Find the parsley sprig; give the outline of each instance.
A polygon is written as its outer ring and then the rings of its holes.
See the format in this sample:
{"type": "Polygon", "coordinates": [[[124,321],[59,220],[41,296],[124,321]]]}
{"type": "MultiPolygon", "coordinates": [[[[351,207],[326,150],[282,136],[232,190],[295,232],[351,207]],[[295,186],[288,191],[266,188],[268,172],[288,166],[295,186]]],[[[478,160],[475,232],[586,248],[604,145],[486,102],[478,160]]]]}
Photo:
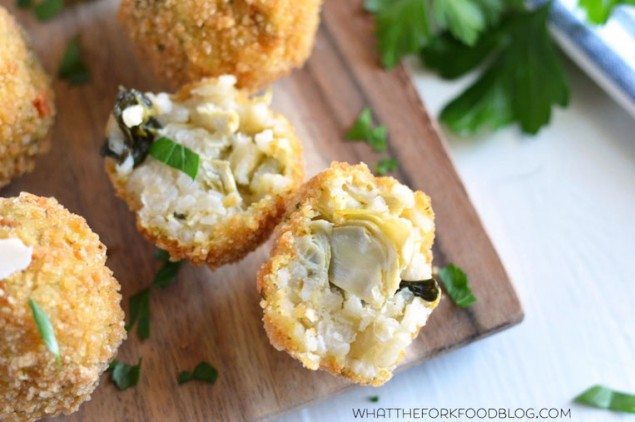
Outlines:
{"type": "Polygon", "coordinates": [[[112,381],[119,390],[125,390],[137,385],[140,377],[141,363],[141,358],[137,364],[138,365],[130,365],[114,359],[110,364],[108,370],[110,373],[112,381]]]}
{"type": "MultiPolygon", "coordinates": [[[[486,64],[476,81],[442,110],[440,118],[451,129],[459,134],[468,135],[517,123],[524,133],[534,134],[549,123],[554,105],[565,107],[569,99],[569,89],[560,58],[555,49],[547,25],[551,2],[534,7],[521,0],[365,0],[365,8],[375,15],[377,46],[382,64],[390,70],[406,55],[420,53],[426,65],[435,70],[444,78],[457,78],[486,64]]],[[[612,11],[619,4],[635,4],[635,0],[580,0],[579,4],[587,13],[591,22],[604,23],[612,11]]]]}
{"type": "Polygon", "coordinates": [[[90,80],[90,73],[88,67],[83,60],[79,37],[77,36],[69,41],[61,61],[58,71],[58,78],[65,80],[71,85],[79,85],[84,84],[90,80]]]}

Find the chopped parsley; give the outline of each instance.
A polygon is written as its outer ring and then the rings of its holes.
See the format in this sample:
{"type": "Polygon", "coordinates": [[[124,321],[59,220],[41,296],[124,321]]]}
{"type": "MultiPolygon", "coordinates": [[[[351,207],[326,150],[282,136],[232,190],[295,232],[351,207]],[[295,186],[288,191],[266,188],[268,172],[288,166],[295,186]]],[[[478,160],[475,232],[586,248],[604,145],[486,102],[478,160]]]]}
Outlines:
{"type": "Polygon", "coordinates": [[[375,403],[379,402],[379,396],[377,395],[372,395],[374,396],[370,396],[367,398],[369,402],[375,403]]]}
{"type": "Polygon", "coordinates": [[[378,161],[376,168],[376,173],[383,176],[398,169],[398,160],[395,158],[383,158],[378,161]]]}
{"type": "Polygon", "coordinates": [[[82,55],[80,47],[79,36],[77,36],[70,40],[63,55],[58,72],[58,76],[72,85],[80,85],[89,81],[90,77],[90,73],[88,68],[82,59],[82,55]]]}
{"type": "Polygon", "coordinates": [[[177,143],[166,137],[161,137],[154,142],[150,147],[149,154],[156,159],[176,169],[181,171],[189,176],[194,180],[198,174],[200,157],[197,153],[186,147],[177,143]]]}
{"type": "Polygon", "coordinates": [[[53,327],[47,315],[33,299],[29,299],[28,302],[30,308],[38,331],[42,340],[48,349],[54,356],[57,361],[60,362],[61,357],[59,348],[53,327]]]}
{"type": "Polygon", "coordinates": [[[175,282],[183,261],[174,262],[170,261],[168,252],[162,250],[158,250],[155,254],[155,257],[161,261],[163,261],[163,266],[159,270],[156,275],[153,282],[153,286],[157,286],[163,288],[167,287],[175,282]]]}
{"type": "Polygon", "coordinates": [[[30,8],[32,5],[32,0],[16,0],[16,3],[17,7],[24,9],[30,8]]]}
{"type": "Polygon", "coordinates": [[[43,0],[36,5],[34,10],[36,18],[41,21],[46,21],[52,18],[60,13],[64,8],[64,0],[43,0]]]}
{"type": "Polygon", "coordinates": [[[592,407],[627,413],[635,413],[635,395],[627,393],[615,391],[607,387],[599,385],[592,386],[574,399],[575,403],[586,405],[592,407]]]}
{"type": "Polygon", "coordinates": [[[387,128],[384,126],[377,126],[373,123],[372,116],[372,112],[369,107],[365,107],[361,112],[345,136],[346,140],[353,141],[365,141],[374,150],[378,152],[386,151],[387,147],[387,128]]]}
{"type": "Polygon", "coordinates": [[[137,334],[140,339],[143,340],[147,339],[150,335],[150,288],[145,288],[130,298],[129,303],[129,310],[130,318],[128,323],[125,328],[128,332],[134,327],[135,323],[138,323],[137,328],[137,334]]]}
{"type": "Polygon", "coordinates": [[[137,385],[140,377],[141,359],[139,359],[138,365],[129,365],[117,360],[112,361],[108,369],[110,373],[112,381],[119,390],[125,390],[137,385]]]}
{"type": "Polygon", "coordinates": [[[438,270],[438,276],[442,283],[448,295],[456,305],[462,308],[467,308],[476,302],[476,298],[470,288],[467,276],[463,270],[454,264],[450,264],[444,267],[443,267],[438,270]]]}
{"type": "Polygon", "coordinates": [[[205,362],[200,362],[194,369],[192,372],[184,371],[179,374],[177,380],[179,385],[191,381],[199,381],[206,382],[212,384],[217,380],[218,376],[218,371],[213,367],[209,364],[205,362]]]}

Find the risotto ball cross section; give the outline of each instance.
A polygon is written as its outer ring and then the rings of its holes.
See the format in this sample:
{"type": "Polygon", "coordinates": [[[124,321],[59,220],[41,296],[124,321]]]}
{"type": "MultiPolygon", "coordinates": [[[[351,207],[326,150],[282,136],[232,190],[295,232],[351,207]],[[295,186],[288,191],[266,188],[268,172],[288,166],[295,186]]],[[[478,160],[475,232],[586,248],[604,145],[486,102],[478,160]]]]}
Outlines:
{"type": "Polygon", "coordinates": [[[428,196],[419,191],[414,192],[391,177],[375,178],[364,164],[352,166],[344,163],[333,163],[331,167],[308,182],[300,189],[293,202],[294,210],[276,232],[278,237],[269,260],[260,270],[258,280],[264,312],[264,326],[272,344],[279,350],[285,350],[309,369],[323,369],[361,384],[381,385],[391,378],[393,370],[403,358],[406,350],[439,302],[440,290],[432,276],[431,251],[434,235],[434,217],[428,196]]]}

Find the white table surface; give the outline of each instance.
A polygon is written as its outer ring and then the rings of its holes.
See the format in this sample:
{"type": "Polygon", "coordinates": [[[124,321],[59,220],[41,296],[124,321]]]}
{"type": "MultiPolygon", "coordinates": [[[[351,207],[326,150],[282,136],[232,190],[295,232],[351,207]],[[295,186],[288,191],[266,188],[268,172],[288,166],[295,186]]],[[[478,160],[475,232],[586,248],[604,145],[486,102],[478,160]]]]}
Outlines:
{"type": "MultiPolygon", "coordinates": [[[[572,398],[593,384],[600,383],[625,391],[635,392],[635,121],[571,63],[567,67],[573,99],[567,109],[556,111],[551,124],[533,138],[524,136],[514,127],[474,139],[461,139],[445,131],[452,157],[467,189],[514,283],[525,310],[525,321],[520,325],[397,374],[390,382],[379,388],[354,388],[334,398],[291,413],[280,419],[286,421],[353,421],[352,408],[398,407],[571,408],[574,421],[611,421],[634,420],[633,416],[586,408],[571,403],[572,398]],[[370,403],[366,398],[371,395],[379,395],[379,403],[370,403]]],[[[443,105],[470,81],[455,83],[440,80],[414,63],[410,64],[417,87],[429,110],[436,116],[443,105]]]]}

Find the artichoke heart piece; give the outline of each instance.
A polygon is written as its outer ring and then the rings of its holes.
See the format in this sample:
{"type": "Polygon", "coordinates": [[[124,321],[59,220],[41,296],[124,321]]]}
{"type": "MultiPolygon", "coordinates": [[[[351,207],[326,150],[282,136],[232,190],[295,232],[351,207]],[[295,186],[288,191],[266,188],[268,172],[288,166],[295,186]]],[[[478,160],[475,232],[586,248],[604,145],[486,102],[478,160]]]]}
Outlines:
{"type": "Polygon", "coordinates": [[[331,258],[331,246],[329,240],[329,236],[331,233],[331,224],[324,220],[319,220],[311,223],[311,230],[312,234],[300,237],[296,241],[296,248],[300,262],[307,270],[308,277],[315,278],[322,283],[328,282],[328,274],[331,258]]]}
{"type": "Polygon", "coordinates": [[[399,282],[397,257],[391,244],[372,223],[352,221],[345,225],[333,228],[331,239],[332,252],[330,270],[330,279],[331,283],[375,306],[381,306],[386,297],[391,296],[397,290],[399,282]]]}
{"type": "MultiPolygon", "coordinates": [[[[361,209],[345,209],[334,212],[336,219],[342,220],[347,224],[354,222],[370,227],[377,232],[394,247],[398,254],[399,261],[396,265],[403,266],[408,265],[412,256],[414,245],[411,237],[412,229],[412,224],[407,220],[385,213],[379,213],[373,210],[361,209]]],[[[396,290],[396,286],[392,293],[396,290]]]]}

